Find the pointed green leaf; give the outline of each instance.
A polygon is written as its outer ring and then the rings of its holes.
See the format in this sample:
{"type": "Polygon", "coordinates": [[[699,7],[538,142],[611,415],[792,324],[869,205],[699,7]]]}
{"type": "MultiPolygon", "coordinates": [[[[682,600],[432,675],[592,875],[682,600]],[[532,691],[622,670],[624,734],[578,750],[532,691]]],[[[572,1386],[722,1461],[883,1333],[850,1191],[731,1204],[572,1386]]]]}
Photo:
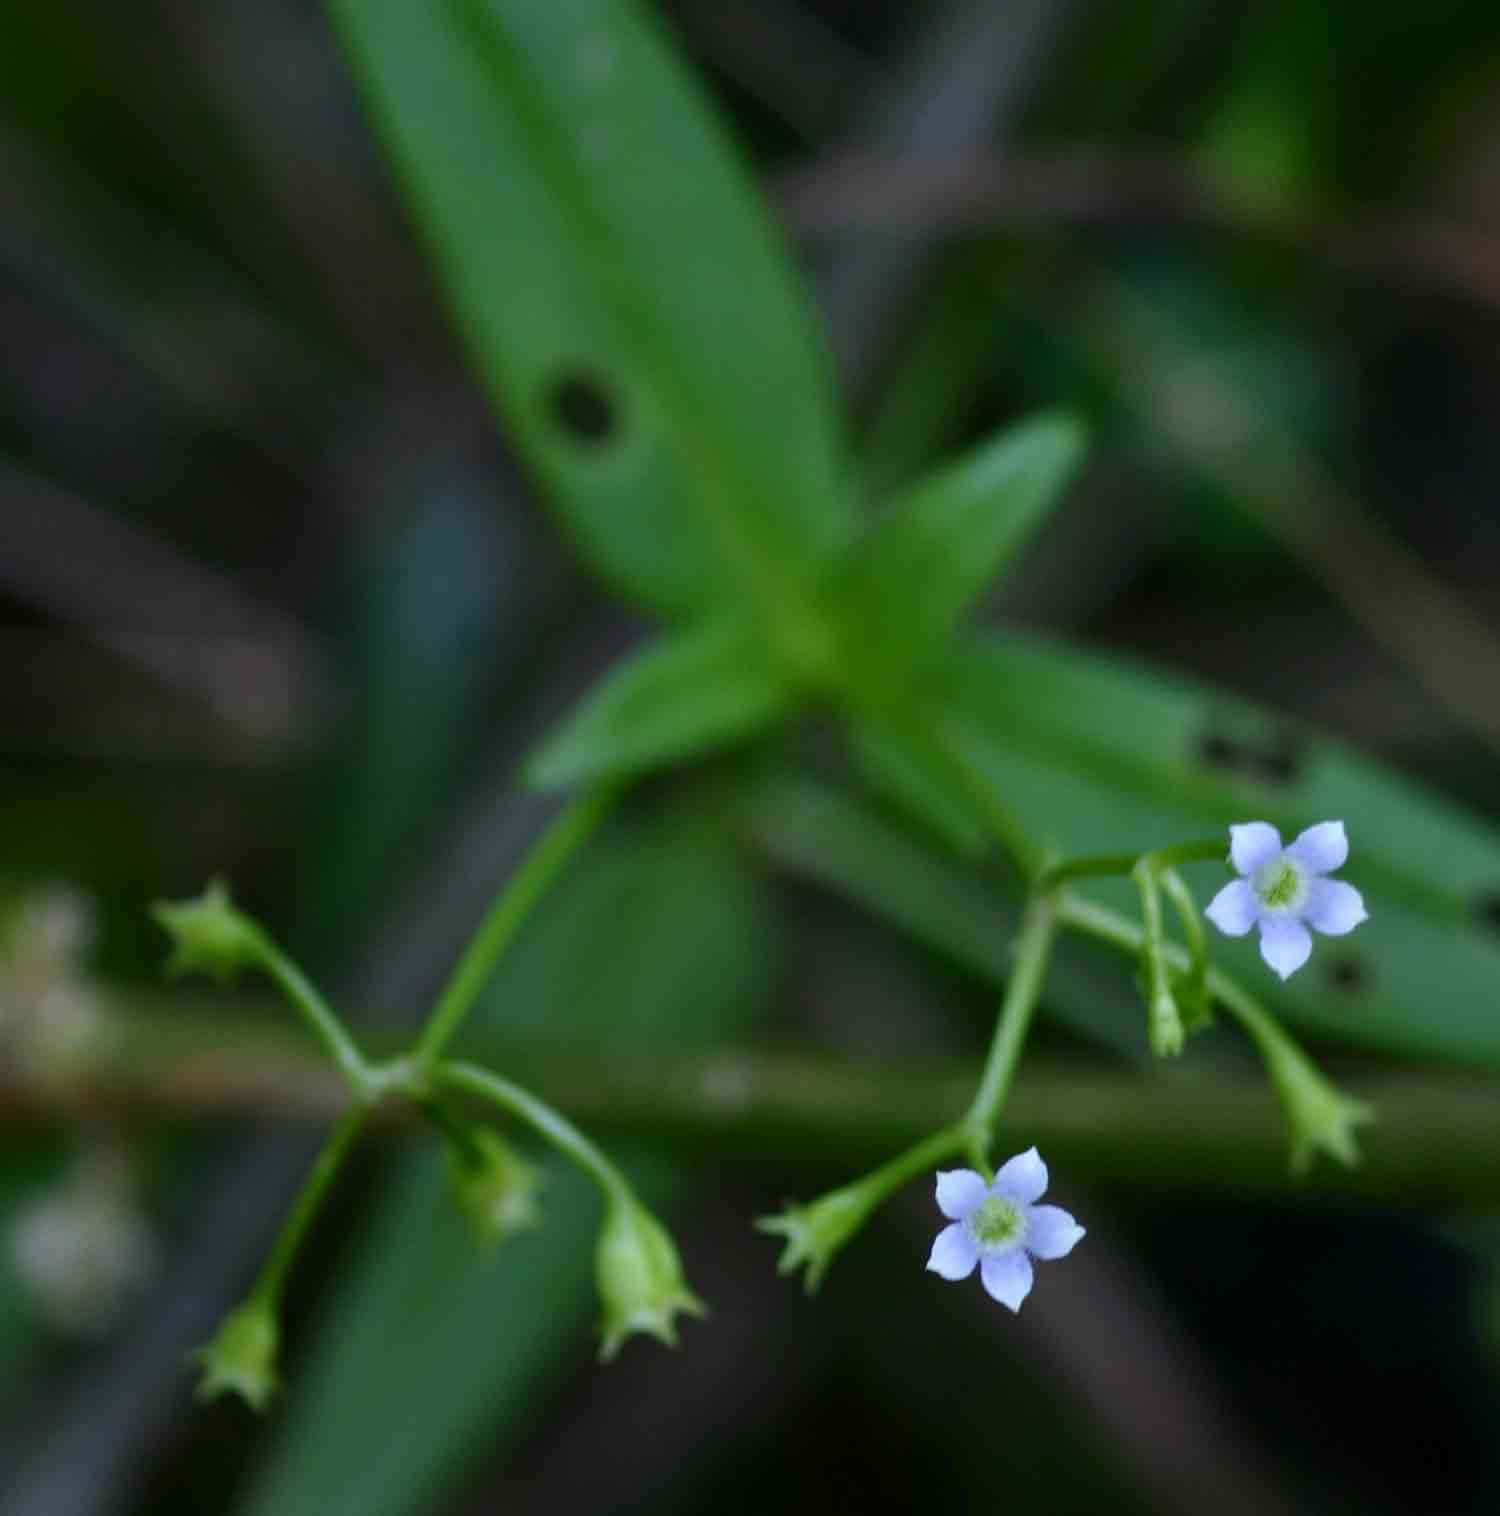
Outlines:
{"type": "MultiPolygon", "coordinates": [[[[1500,837],[1494,828],[1360,755],[1260,708],[1166,676],[1016,636],[967,638],[948,657],[932,695],[964,730],[969,748],[1009,803],[1045,839],[1066,852],[1129,852],[1187,837],[1213,835],[1233,822],[1268,819],[1289,838],[1309,823],[1344,820],[1352,848],[1344,876],[1363,891],[1371,920],[1348,938],[1318,938],[1310,964],[1282,985],[1260,963],[1253,939],[1211,938],[1214,959],[1237,972],[1291,1022],[1337,1041],[1360,1047],[1500,1066],[1500,1022],[1493,1010],[1500,993],[1500,837]]],[[[1203,904],[1226,876],[1219,864],[1197,864],[1183,870],[1203,904]]],[[[1116,902],[1131,909],[1127,887],[1116,902]]],[[[1110,884],[1086,887],[1110,895],[1110,884]]]]}
{"type": "Polygon", "coordinates": [[[902,495],[854,547],[834,575],[830,596],[854,640],[862,664],[910,669],[930,656],[1062,495],[1081,461],[1085,440],[1079,423],[1063,415],[1042,415],[1008,429],[997,438],[922,480],[902,495]]]}
{"type": "Polygon", "coordinates": [[[613,668],[536,751],[527,765],[527,781],[539,787],[562,787],[587,780],[622,777],[688,758],[746,737],[766,727],[787,707],[792,689],[770,661],[761,637],[740,625],[718,623],[669,634],[613,668]]]}
{"type": "Polygon", "coordinates": [[[699,91],[664,42],[650,8],[620,0],[557,0],[518,5],[496,0],[329,0],[334,15],[474,363],[580,551],[622,593],[675,613],[753,601],[764,619],[786,621],[823,558],[843,545],[851,530],[847,467],[833,412],[828,360],[781,243],[699,91]]]}

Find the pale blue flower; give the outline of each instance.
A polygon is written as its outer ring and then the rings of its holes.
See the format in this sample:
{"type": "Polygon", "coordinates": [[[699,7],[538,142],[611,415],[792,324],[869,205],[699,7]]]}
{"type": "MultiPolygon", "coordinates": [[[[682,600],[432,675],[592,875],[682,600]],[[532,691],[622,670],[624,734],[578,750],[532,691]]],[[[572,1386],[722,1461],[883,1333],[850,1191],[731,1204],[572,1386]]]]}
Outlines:
{"type": "Polygon", "coordinates": [[[1344,935],[1368,918],[1360,892],[1348,883],[1324,877],[1343,865],[1349,853],[1344,823],[1329,821],[1308,828],[1284,849],[1278,829],[1263,821],[1230,826],[1230,859],[1241,877],[1222,888],[1206,908],[1206,916],[1226,935],[1238,937],[1259,926],[1261,956],[1284,981],[1307,961],[1312,947],[1308,926],[1326,935],[1344,935]]]}
{"type": "Polygon", "coordinates": [[[935,1241],[926,1267],[948,1281],[967,1278],[978,1265],[983,1286],[994,1299],[1017,1312],[1033,1285],[1032,1259],[1048,1261],[1065,1257],[1086,1233],[1070,1214],[1056,1206],[1035,1204],[1045,1192],[1048,1180],[1047,1168],[1034,1147],[1004,1163],[990,1183],[974,1170],[960,1169],[937,1174],[936,1195],[938,1207],[950,1221],[935,1241]]]}

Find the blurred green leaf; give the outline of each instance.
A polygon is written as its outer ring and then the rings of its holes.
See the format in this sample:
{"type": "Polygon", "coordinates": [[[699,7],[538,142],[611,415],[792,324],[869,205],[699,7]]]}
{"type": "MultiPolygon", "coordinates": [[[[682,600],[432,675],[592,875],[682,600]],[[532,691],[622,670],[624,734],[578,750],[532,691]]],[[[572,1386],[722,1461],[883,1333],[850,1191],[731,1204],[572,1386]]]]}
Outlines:
{"type": "Polygon", "coordinates": [[[881,719],[860,715],[851,718],[850,730],[853,758],[865,782],[908,818],[927,828],[956,853],[977,856],[990,840],[985,818],[970,804],[966,795],[954,789],[951,770],[935,764],[930,745],[912,739],[904,728],[881,719]]]}
{"type": "MultiPolygon", "coordinates": [[[[932,691],[1009,804],[1064,852],[1124,852],[1223,829],[1231,822],[1267,818],[1288,834],[1318,820],[1343,819],[1353,846],[1345,875],[1365,893],[1371,922],[1349,939],[1320,940],[1310,967],[1281,986],[1261,967],[1252,941],[1214,940],[1214,957],[1238,972],[1291,1021],[1343,1044],[1500,1065],[1500,1020],[1493,1012],[1500,981],[1500,841],[1492,828],[1373,762],[1256,707],[1162,675],[1020,637],[978,636],[955,648],[932,691]]],[[[1224,877],[1218,865],[1194,865],[1188,872],[1203,901],[1224,877]]]]}
{"type": "Polygon", "coordinates": [[[490,0],[331,0],[332,7],[474,360],[582,554],[621,591],[662,611],[692,612],[738,600],[777,624],[797,617],[801,587],[851,533],[850,503],[826,357],[781,245],[701,95],[662,40],[650,12],[621,0],[558,0],[548,5],[509,5],[490,0]]]}
{"type": "Polygon", "coordinates": [[[861,665],[879,676],[897,675],[926,661],[1049,510],[1058,503],[1082,456],[1083,434],[1077,422],[1063,415],[1043,415],[1013,426],[979,448],[921,480],[899,497],[837,569],[831,589],[833,603],[854,635],[861,665]]]}
{"type": "MultiPolygon", "coordinates": [[[[551,1163],[540,1199],[542,1227],[493,1251],[478,1248],[446,1194],[437,1142],[397,1159],[385,1180],[378,1209],[342,1261],[334,1295],[301,1343],[292,1339],[286,1402],[273,1417],[269,1455],[241,1508],[249,1516],[412,1516],[430,1511],[483,1460],[497,1457],[547,1408],[548,1398],[568,1371],[591,1363],[597,1307],[593,1282],[593,1241],[599,1218],[598,1196],[568,1167],[551,1163]]],[[[665,823],[622,822],[607,832],[545,902],[502,964],[484,1002],[489,1015],[553,1043],[583,1041],[591,1048],[695,1047],[744,1034],[768,1000],[779,956],[775,918],[763,889],[735,851],[695,814],[676,814],[665,823]]],[[[681,1190],[666,1165],[619,1154],[654,1204],[681,1190]]]]}
{"type": "Polygon", "coordinates": [[[669,634],[613,668],[536,751],[527,765],[527,780],[540,787],[561,787],[592,779],[623,777],[687,758],[751,734],[771,723],[787,706],[792,689],[768,657],[764,637],[751,627],[721,622],[669,634]]]}
{"type": "MultiPolygon", "coordinates": [[[[842,789],[785,771],[756,775],[742,796],[744,822],[754,846],[778,867],[817,882],[855,902],[995,988],[1004,986],[1012,962],[1011,944],[1020,919],[1020,898],[964,861],[931,845],[925,835],[899,825],[842,789]]],[[[1145,1017],[1128,971],[1122,974],[1120,958],[1094,945],[1065,941],[1057,949],[1044,1003],[1050,1017],[1111,1052],[1146,1059],[1145,1017]]]]}

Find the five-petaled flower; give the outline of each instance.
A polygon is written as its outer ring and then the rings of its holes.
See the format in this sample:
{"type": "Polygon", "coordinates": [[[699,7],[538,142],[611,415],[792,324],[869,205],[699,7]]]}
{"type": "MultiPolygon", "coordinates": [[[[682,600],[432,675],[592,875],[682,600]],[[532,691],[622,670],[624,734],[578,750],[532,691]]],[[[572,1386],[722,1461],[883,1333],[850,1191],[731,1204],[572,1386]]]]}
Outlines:
{"type": "Polygon", "coordinates": [[[1343,821],[1328,821],[1309,828],[1284,849],[1278,830],[1264,821],[1230,826],[1230,858],[1240,878],[1221,888],[1207,908],[1206,915],[1225,935],[1242,936],[1258,925],[1262,958],[1284,981],[1307,961],[1312,948],[1308,926],[1325,935],[1344,935],[1360,924],[1368,915],[1359,891],[1345,882],[1324,877],[1344,864],[1349,852],[1343,821]]]}
{"type": "Polygon", "coordinates": [[[934,1242],[927,1268],[948,1280],[966,1279],[978,1264],[985,1291],[1012,1311],[1018,1311],[1033,1284],[1032,1259],[1048,1261],[1065,1257],[1086,1233],[1069,1213],[1055,1206],[1035,1204],[1045,1192],[1048,1180],[1047,1168],[1034,1147],[1004,1163],[991,1183],[972,1169],[938,1172],[936,1190],[937,1206],[950,1221],[934,1242]]]}

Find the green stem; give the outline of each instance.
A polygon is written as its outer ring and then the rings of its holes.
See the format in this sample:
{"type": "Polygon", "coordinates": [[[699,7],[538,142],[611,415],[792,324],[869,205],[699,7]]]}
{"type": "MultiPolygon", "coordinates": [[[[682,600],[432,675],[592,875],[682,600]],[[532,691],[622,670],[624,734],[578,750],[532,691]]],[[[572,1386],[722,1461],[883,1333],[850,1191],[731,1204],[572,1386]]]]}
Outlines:
{"type": "Polygon", "coordinates": [[[493,902],[456,965],[420,1035],[413,1057],[421,1068],[430,1069],[452,1040],[523,922],[612,808],[616,792],[602,785],[577,797],[558,815],[535,842],[522,863],[493,902]]]}
{"type": "Polygon", "coordinates": [[[353,1039],[337,1016],[308,978],[258,925],[250,923],[258,961],[262,969],[272,978],[301,1013],[324,1044],[341,1072],[362,1100],[369,1099],[371,1068],[353,1039]]]}
{"type": "Polygon", "coordinates": [[[325,1197],[367,1119],[368,1109],[360,1104],[352,1108],[342,1117],[324,1146],[302,1186],[251,1291],[251,1298],[263,1301],[274,1309],[278,1306],[288,1273],[304,1238],[320,1210],[325,1197]]]}
{"type": "MultiPolygon", "coordinates": [[[[1221,1005],[1238,1020],[1263,1054],[1268,1055],[1287,1049],[1294,1050],[1299,1058],[1303,1057],[1295,1042],[1249,992],[1220,970],[1210,967],[1206,975],[1207,991],[1212,1000],[1221,1005]]],[[[1145,935],[1141,927],[1116,911],[1096,903],[1066,895],[1059,904],[1060,925],[1093,937],[1136,956],[1142,951],[1145,935]]],[[[1184,971],[1190,968],[1189,954],[1168,942],[1163,947],[1163,957],[1184,971]]]]}
{"type": "Polygon", "coordinates": [[[1172,992],[1169,967],[1166,957],[1159,887],[1153,854],[1146,854],[1139,861],[1131,872],[1140,892],[1142,907],[1142,943],[1141,958],[1148,1012],[1148,1035],[1152,1049],[1159,1056],[1174,1056],[1182,1051],[1185,1035],[1179,1010],[1172,992]]]}
{"type": "Polygon", "coordinates": [[[1207,1016],[1208,944],[1201,917],[1191,891],[1175,868],[1164,868],[1160,874],[1160,883],[1173,904],[1180,922],[1191,961],[1187,986],[1187,1014],[1191,1023],[1201,1023],[1207,1016]]]}
{"type": "Polygon", "coordinates": [[[857,1181],[859,1189],[870,1194],[872,1207],[881,1204],[916,1176],[930,1173],[937,1164],[963,1150],[970,1139],[968,1122],[960,1122],[933,1133],[884,1163],[857,1181]]]}
{"type": "Polygon", "coordinates": [[[1026,909],[1017,943],[1015,963],[1004,994],[991,1047],[979,1084],[962,1125],[967,1146],[977,1168],[988,1170],[988,1151],[994,1129],[1011,1084],[1040,995],[1059,920],[1055,898],[1048,892],[1032,896],[1026,909]]]}
{"type": "Polygon", "coordinates": [[[449,1143],[457,1156],[465,1165],[472,1166],[482,1159],[482,1150],[471,1124],[462,1119],[441,1100],[429,1095],[418,1100],[418,1105],[430,1123],[449,1143]]]}
{"type": "Polygon", "coordinates": [[[437,1064],[431,1072],[437,1083],[450,1089],[484,1099],[524,1122],[592,1177],[608,1198],[630,1198],[632,1191],[622,1172],[585,1134],[545,1102],[518,1085],[477,1065],[456,1060],[437,1064]]]}
{"type": "Polygon", "coordinates": [[[1063,883],[1080,878],[1130,875],[1143,860],[1150,860],[1158,872],[1190,862],[1223,860],[1226,847],[1221,839],[1201,839],[1173,845],[1150,853],[1088,855],[1062,861],[1047,867],[1034,883],[1037,889],[1051,889],[1063,883]]]}
{"type": "Polygon", "coordinates": [[[1222,838],[1212,839],[1202,839],[1176,844],[1153,851],[1150,856],[1158,872],[1192,862],[1208,861],[1225,862],[1227,854],[1226,845],[1222,838]]]}
{"type": "Polygon", "coordinates": [[[1049,866],[1036,881],[1038,890],[1051,890],[1066,882],[1082,878],[1129,875],[1140,859],[1141,854],[1107,854],[1084,856],[1059,862],[1049,866]]]}

